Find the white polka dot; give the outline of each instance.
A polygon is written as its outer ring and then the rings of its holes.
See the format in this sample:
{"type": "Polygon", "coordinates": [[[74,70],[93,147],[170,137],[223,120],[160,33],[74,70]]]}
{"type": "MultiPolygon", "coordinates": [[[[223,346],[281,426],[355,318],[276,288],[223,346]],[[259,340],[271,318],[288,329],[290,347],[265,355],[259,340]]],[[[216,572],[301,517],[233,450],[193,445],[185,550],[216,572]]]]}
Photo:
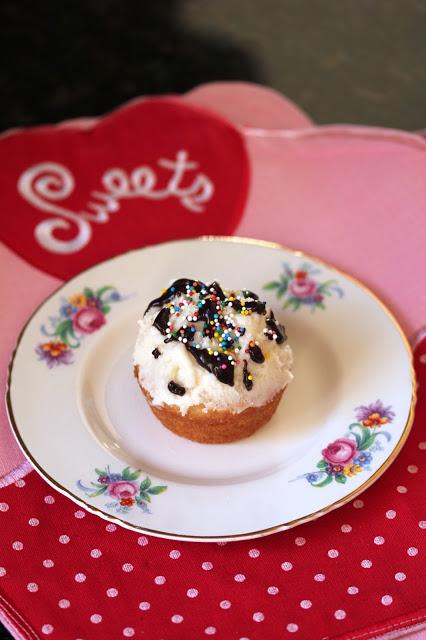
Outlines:
{"type": "Polygon", "coordinates": [[[216,628],[212,626],[210,626],[205,628],[204,633],[207,635],[212,635],[216,634],[216,628]]]}
{"type": "Polygon", "coordinates": [[[23,543],[20,541],[14,541],[12,545],[12,548],[17,551],[21,551],[24,547],[23,543]]]}
{"type": "Polygon", "coordinates": [[[395,577],[394,575],[396,581],[401,582],[405,580],[406,578],[406,574],[403,572],[399,572],[395,573],[395,577]]]}
{"type": "Polygon", "coordinates": [[[111,598],[117,597],[118,593],[119,593],[117,589],[115,588],[108,588],[106,591],[107,596],[111,598]]]}
{"type": "Polygon", "coordinates": [[[62,599],[58,601],[58,606],[63,609],[69,608],[71,604],[69,600],[67,599],[62,599]]]}
{"type": "Polygon", "coordinates": [[[335,549],[332,549],[328,550],[328,556],[331,558],[335,558],[339,556],[339,551],[335,549]]]}
{"type": "Polygon", "coordinates": [[[83,573],[77,573],[74,578],[76,582],[81,583],[85,581],[86,579],[86,575],[83,573]]]}
{"type": "Polygon", "coordinates": [[[68,535],[62,534],[64,535],[60,535],[59,540],[60,543],[63,544],[68,544],[70,541],[70,537],[68,535]]]}
{"type": "Polygon", "coordinates": [[[176,624],[178,624],[182,622],[184,618],[183,617],[183,616],[178,614],[174,614],[171,618],[171,621],[176,624]]]}
{"type": "Polygon", "coordinates": [[[418,448],[421,450],[426,450],[426,441],[421,441],[420,443],[419,441],[418,448]]]}
{"type": "Polygon", "coordinates": [[[228,543],[225,541],[218,541],[216,544],[219,546],[224,546],[228,543]]]}
{"type": "Polygon", "coordinates": [[[145,611],[149,610],[151,606],[149,602],[144,601],[139,603],[139,609],[143,611],[145,611]]]}
{"type": "Polygon", "coordinates": [[[122,566],[122,570],[127,573],[130,573],[134,568],[132,564],[130,563],[124,563],[122,566]]]}
{"type": "Polygon", "coordinates": [[[383,545],[385,541],[384,537],[382,536],[375,536],[373,542],[374,540],[374,544],[379,545],[383,545]]]}
{"type": "Polygon", "coordinates": [[[250,549],[248,553],[249,557],[253,558],[257,558],[260,556],[260,552],[258,549],[254,548],[252,549],[250,549]]]}
{"type": "Polygon", "coordinates": [[[51,504],[55,503],[55,498],[53,496],[49,495],[48,495],[44,497],[44,502],[47,504],[51,504]]]}
{"type": "Polygon", "coordinates": [[[140,546],[144,546],[148,545],[148,540],[146,536],[139,536],[137,541],[140,546]]]}
{"type": "Polygon", "coordinates": [[[0,567],[0,577],[3,577],[7,572],[5,568],[4,567],[0,567]]]}
{"type": "Polygon", "coordinates": [[[164,576],[160,575],[158,576],[156,576],[154,580],[155,584],[159,585],[163,585],[166,581],[166,579],[164,576]]]}
{"type": "Polygon", "coordinates": [[[84,511],[80,510],[76,510],[78,511],[75,511],[74,516],[77,519],[83,519],[85,516],[86,515],[84,511]]]}
{"type": "Polygon", "coordinates": [[[355,595],[358,594],[359,590],[358,587],[354,586],[349,586],[347,590],[347,593],[351,595],[355,595]]]}
{"type": "Polygon", "coordinates": [[[178,550],[172,550],[171,552],[170,550],[169,557],[172,559],[177,559],[181,556],[181,552],[178,550]]]}
{"type": "Polygon", "coordinates": [[[9,510],[9,505],[5,502],[1,502],[0,505],[0,512],[5,512],[9,510]]]}
{"type": "Polygon", "coordinates": [[[92,558],[98,558],[102,556],[102,553],[100,549],[96,548],[95,548],[91,550],[90,554],[92,558]]]}
{"type": "Polygon", "coordinates": [[[54,561],[50,559],[44,559],[42,565],[47,568],[52,568],[54,565],[54,561]]]}
{"type": "Polygon", "coordinates": [[[253,615],[253,620],[256,622],[260,622],[264,621],[265,617],[263,613],[261,612],[255,612],[253,615]]]}
{"type": "Polygon", "coordinates": [[[48,624],[44,624],[41,629],[42,633],[46,635],[50,635],[53,632],[54,628],[52,625],[48,624]]]}
{"type": "Polygon", "coordinates": [[[426,362],[426,354],[421,354],[423,355],[420,355],[419,359],[420,363],[425,364],[426,362]]]}
{"type": "Polygon", "coordinates": [[[271,595],[277,595],[279,592],[279,588],[275,586],[269,586],[267,589],[267,593],[271,595]]]}
{"type": "Polygon", "coordinates": [[[193,598],[197,597],[199,593],[197,589],[195,588],[191,588],[187,590],[187,597],[192,598],[193,598]]]}
{"type": "Polygon", "coordinates": [[[243,582],[247,579],[246,578],[244,574],[237,574],[234,576],[234,580],[237,582],[243,582]]]}
{"type": "Polygon", "coordinates": [[[302,600],[300,603],[300,607],[303,609],[308,609],[312,607],[312,602],[309,600],[302,600]]]}
{"type": "Polygon", "coordinates": [[[298,546],[302,546],[306,543],[306,539],[303,537],[296,537],[295,540],[295,544],[298,546]]]}
{"type": "Polygon", "coordinates": [[[113,532],[117,530],[117,526],[114,524],[111,523],[106,525],[105,530],[108,532],[113,532]]]}
{"type": "Polygon", "coordinates": [[[414,465],[410,465],[407,467],[407,471],[412,474],[416,474],[418,471],[418,466],[414,465]]]}
{"type": "Polygon", "coordinates": [[[202,565],[201,564],[203,570],[208,571],[212,569],[213,568],[213,564],[210,562],[203,562],[202,565]]]}
{"type": "Polygon", "coordinates": [[[407,553],[408,555],[413,557],[417,555],[418,553],[418,549],[415,547],[410,547],[407,549],[407,553]]]}
{"type": "Polygon", "coordinates": [[[321,582],[325,581],[326,578],[324,574],[320,573],[319,573],[314,576],[314,580],[317,582],[321,582]]]}
{"type": "Polygon", "coordinates": [[[292,570],[293,566],[294,565],[290,562],[286,561],[281,564],[281,569],[284,571],[288,571],[292,570]]]}
{"type": "Polygon", "coordinates": [[[373,564],[371,560],[367,559],[363,559],[365,560],[362,560],[361,565],[364,568],[371,568],[372,564],[373,564]]]}
{"type": "Polygon", "coordinates": [[[383,605],[388,606],[393,603],[393,599],[391,595],[385,594],[387,595],[382,596],[381,601],[381,602],[383,605]]]}
{"type": "Polygon", "coordinates": [[[219,607],[225,610],[226,610],[230,608],[231,606],[231,602],[228,600],[223,600],[222,602],[221,600],[219,607]]]}
{"type": "Polygon", "coordinates": [[[122,633],[124,637],[133,637],[135,634],[135,630],[131,627],[128,627],[124,628],[122,633]]]}
{"type": "Polygon", "coordinates": [[[352,526],[348,524],[343,524],[341,527],[341,531],[344,533],[348,533],[352,531],[352,526]]]}
{"type": "Polygon", "coordinates": [[[402,494],[408,493],[406,492],[408,491],[407,487],[403,486],[404,485],[401,485],[397,486],[397,491],[402,494]]]}
{"type": "Polygon", "coordinates": [[[334,616],[337,620],[341,620],[345,618],[346,617],[346,613],[344,610],[340,609],[334,612],[334,616]]]}
{"type": "Polygon", "coordinates": [[[20,479],[16,481],[15,484],[16,487],[21,488],[25,486],[26,484],[25,480],[24,479],[20,479]]]}
{"type": "Polygon", "coordinates": [[[298,626],[297,624],[293,623],[289,623],[286,628],[288,632],[293,633],[297,632],[299,627],[298,626]]]}
{"type": "Polygon", "coordinates": [[[31,582],[27,584],[27,590],[30,592],[37,592],[39,588],[37,583],[31,582]]]}
{"type": "Polygon", "coordinates": [[[92,614],[90,617],[90,621],[94,624],[99,624],[102,620],[102,616],[99,614],[92,614]]]}
{"type": "Polygon", "coordinates": [[[418,524],[419,528],[424,529],[426,529],[426,520],[420,520],[418,524]]]}
{"type": "Polygon", "coordinates": [[[390,519],[394,519],[395,518],[397,514],[395,510],[388,510],[386,513],[386,518],[390,519]]]}
{"type": "Polygon", "coordinates": [[[28,521],[28,523],[29,525],[34,527],[39,525],[39,520],[36,518],[30,518],[28,521]]]}
{"type": "Polygon", "coordinates": [[[359,499],[355,499],[353,503],[354,508],[359,509],[364,507],[364,503],[363,500],[359,499]]]}

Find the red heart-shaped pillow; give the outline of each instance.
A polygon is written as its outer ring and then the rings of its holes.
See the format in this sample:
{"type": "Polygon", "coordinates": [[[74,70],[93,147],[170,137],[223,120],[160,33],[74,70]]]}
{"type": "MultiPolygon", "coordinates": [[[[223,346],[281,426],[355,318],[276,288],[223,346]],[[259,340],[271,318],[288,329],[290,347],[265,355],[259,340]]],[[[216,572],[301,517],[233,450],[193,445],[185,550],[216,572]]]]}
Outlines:
{"type": "Polygon", "coordinates": [[[65,279],[95,263],[129,249],[166,240],[209,234],[230,234],[238,224],[246,199],[248,184],[248,161],[243,138],[232,124],[207,111],[172,98],[157,98],[135,101],[100,119],[72,125],[47,126],[6,134],[0,141],[0,190],[4,215],[0,233],[3,241],[29,262],[48,273],[65,279]]]}

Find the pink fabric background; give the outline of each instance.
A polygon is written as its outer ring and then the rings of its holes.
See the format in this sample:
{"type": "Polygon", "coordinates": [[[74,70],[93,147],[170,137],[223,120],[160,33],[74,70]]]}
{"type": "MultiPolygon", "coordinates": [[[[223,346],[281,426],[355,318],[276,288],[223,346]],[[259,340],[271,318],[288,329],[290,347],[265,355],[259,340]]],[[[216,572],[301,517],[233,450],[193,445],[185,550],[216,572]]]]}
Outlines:
{"type": "MultiPolygon", "coordinates": [[[[292,103],[272,90],[244,83],[216,83],[196,88],[181,99],[219,112],[241,126],[246,138],[252,173],[250,191],[244,214],[235,234],[266,239],[317,255],[356,276],[381,296],[398,318],[407,334],[411,335],[424,323],[426,316],[426,297],[424,293],[424,250],[426,235],[426,140],[417,135],[385,129],[347,126],[314,127],[306,115],[292,103]]],[[[2,313],[0,317],[0,340],[1,384],[5,385],[5,367],[23,324],[37,305],[60,284],[59,280],[34,269],[5,247],[0,247],[0,289],[13,314],[2,313]]],[[[0,411],[0,485],[26,472],[29,467],[23,466],[6,479],[7,474],[24,463],[24,459],[12,437],[3,406],[0,411]]]]}

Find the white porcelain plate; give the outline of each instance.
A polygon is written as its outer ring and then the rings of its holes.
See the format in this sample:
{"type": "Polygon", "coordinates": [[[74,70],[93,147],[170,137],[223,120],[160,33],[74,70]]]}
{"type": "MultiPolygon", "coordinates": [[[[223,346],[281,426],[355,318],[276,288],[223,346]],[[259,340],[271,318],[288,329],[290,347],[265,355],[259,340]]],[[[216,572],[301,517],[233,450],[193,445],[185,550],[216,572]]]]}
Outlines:
{"type": "Polygon", "coordinates": [[[409,347],[395,319],[382,303],[359,282],[314,258],[269,243],[229,238],[207,238],[196,240],[172,242],[127,253],[89,269],[66,283],[39,307],[22,331],[10,369],[8,404],[11,425],[24,452],[42,476],[57,489],[96,514],[128,527],[164,537],[205,540],[236,539],[265,535],[313,519],[350,500],[377,479],[399,452],[411,426],[416,395],[409,347]],[[133,377],[131,357],[139,319],[150,300],[177,277],[193,277],[207,282],[217,280],[228,288],[255,290],[274,310],[287,331],[295,357],[294,376],[272,421],[250,438],[226,445],[201,445],[173,435],[153,416],[133,377]]]}

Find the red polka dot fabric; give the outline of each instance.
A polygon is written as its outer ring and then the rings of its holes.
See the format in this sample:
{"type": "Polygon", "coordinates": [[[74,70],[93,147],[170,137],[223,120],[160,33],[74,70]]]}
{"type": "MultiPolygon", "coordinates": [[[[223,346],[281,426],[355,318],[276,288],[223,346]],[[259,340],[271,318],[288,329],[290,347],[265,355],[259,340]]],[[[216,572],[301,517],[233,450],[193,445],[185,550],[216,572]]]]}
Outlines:
{"type": "Polygon", "coordinates": [[[83,511],[68,499],[53,491],[35,472],[0,492],[0,614],[19,638],[31,639],[90,640],[133,638],[149,640],[193,640],[211,637],[220,640],[262,640],[272,638],[362,640],[426,620],[425,594],[426,574],[426,395],[426,338],[415,351],[415,362],[419,383],[419,397],[413,429],[400,455],[384,476],[358,499],[316,521],[263,539],[232,543],[194,543],[163,540],[125,530],[83,511]]]}

